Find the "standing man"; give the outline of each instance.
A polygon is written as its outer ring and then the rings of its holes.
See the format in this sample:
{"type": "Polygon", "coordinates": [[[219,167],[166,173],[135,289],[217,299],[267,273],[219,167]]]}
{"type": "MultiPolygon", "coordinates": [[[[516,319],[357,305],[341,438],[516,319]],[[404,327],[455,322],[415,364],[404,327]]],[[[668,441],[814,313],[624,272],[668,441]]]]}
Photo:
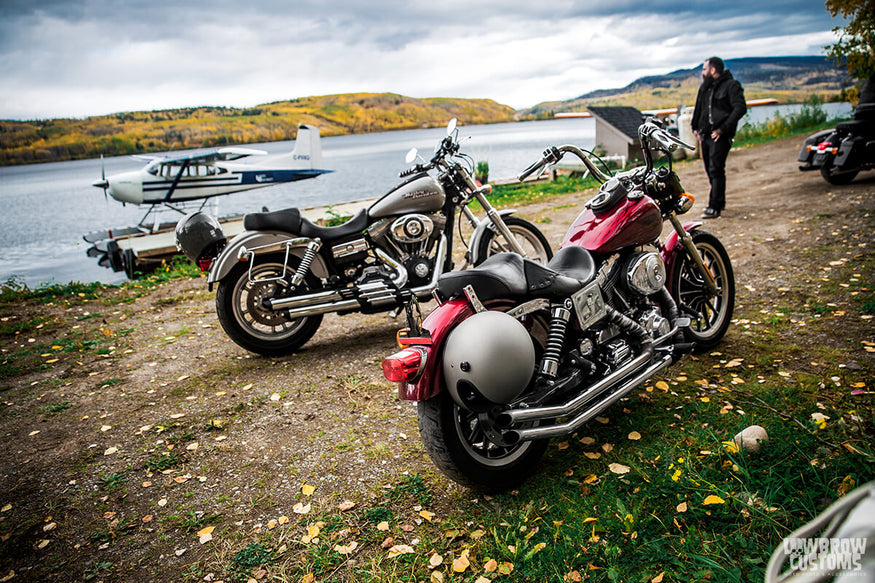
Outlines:
{"type": "Polygon", "coordinates": [[[702,82],[698,92],[692,120],[692,130],[701,144],[701,153],[711,188],[708,206],[701,217],[708,219],[719,217],[725,206],[726,177],[725,172],[726,159],[730,150],[739,120],[743,117],[747,109],[742,86],[725,67],[723,60],[718,57],[711,57],[704,62],[702,69],[702,82]]]}

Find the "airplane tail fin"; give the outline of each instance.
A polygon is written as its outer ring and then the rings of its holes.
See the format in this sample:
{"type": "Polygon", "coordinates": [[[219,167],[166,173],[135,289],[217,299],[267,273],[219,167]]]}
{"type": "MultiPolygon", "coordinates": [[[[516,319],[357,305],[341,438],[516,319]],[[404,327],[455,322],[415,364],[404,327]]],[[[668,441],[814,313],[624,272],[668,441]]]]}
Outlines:
{"type": "Polygon", "coordinates": [[[314,126],[310,126],[301,124],[298,128],[294,149],[292,153],[292,158],[295,162],[304,164],[313,169],[323,169],[323,164],[319,129],[314,126]]]}

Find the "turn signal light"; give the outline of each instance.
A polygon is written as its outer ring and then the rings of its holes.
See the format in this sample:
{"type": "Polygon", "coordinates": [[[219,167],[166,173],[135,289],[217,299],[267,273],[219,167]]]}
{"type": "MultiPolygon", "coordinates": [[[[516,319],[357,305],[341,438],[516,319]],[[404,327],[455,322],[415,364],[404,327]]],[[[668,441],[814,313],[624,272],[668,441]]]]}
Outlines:
{"type": "Polygon", "coordinates": [[[677,210],[678,214],[683,214],[689,211],[693,207],[695,200],[694,196],[688,193],[683,193],[679,198],[677,202],[677,210]]]}
{"type": "Polygon", "coordinates": [[[382,366],[385,378],[390,381],[395,382],[413,382],[419,377],[424,369],[426,361],[426,355],[425,351],[414,348],[408,348],[386,358],[382,362],[382,366]]]}

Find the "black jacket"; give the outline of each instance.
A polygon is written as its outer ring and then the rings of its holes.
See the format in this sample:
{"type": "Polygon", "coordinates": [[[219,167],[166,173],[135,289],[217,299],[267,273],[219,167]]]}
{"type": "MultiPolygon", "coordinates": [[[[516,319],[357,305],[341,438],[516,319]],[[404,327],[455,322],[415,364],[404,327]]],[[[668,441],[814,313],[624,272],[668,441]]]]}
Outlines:
{"type": "Polygon", "coordinates": [[[731,139],[735,135],[738,122],[745,114],[747,110],[743,89],[740,83],[734,79],[728,69],[724,71],[717,79],[708,79],[701,84],[698,92],[692,120],[692,129],[702,134],[707,134],[716,129],[723,135],[731,139]]]}

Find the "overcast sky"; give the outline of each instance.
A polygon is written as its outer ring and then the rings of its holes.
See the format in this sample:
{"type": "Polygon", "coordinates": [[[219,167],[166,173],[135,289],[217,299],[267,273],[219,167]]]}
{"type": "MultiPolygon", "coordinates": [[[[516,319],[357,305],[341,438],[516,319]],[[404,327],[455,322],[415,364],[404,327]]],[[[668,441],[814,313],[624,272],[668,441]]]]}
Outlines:
{"type": "Polygon", "coordinates": [[[392,92],[414,97],[490,98],[519,109],[544,101],[570,99],[592,90],[624,86],[639,77],[693,67],[714,54],[724,58],[824,54],[823,46],[834,41],[832,28],[844,24],[831,18],[819,0],[739,0],[735,1],[621,0],[576,1],[564,0],[247,0],[188,0],[184,2],[107,0],[0,0],[0,119],[33,119],[205,105],[248,106],[305,96],[357,92],[392,92]]]}

